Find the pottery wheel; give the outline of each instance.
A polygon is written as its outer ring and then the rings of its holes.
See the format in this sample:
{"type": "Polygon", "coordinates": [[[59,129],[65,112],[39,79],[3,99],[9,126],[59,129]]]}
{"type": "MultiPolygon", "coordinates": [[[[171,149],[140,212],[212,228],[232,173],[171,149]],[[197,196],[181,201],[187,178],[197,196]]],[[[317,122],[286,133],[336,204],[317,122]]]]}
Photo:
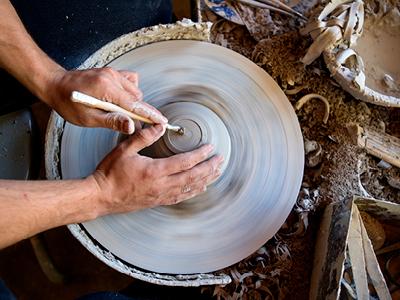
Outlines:
{"type": "MultiPolygon", "coordinates": [[[[185,129],[184,137],[168,131],[156,144],[142,152],[153,157],[162,157],[194,149],[205,143],[215,144],[215,152],[225,156],[222,176],[201,195],[177,205],[160,207],[130,213],[105,216],[83,224],[84,228],[97,243],[128,264],[158,273],[185,274],[209,272],[221,269],[242,260],[255,251],[274,235],[286,219],[296,200],[303,174],[303,142],[297,118],[289,102],[279,87],[268,74],[246,58],[228,49],[208,43],[195,41],[167,41],[147,45],[128,52],[111,62],[109,66],[119,69],[137,71],[140,75],[140,86],[146,100],[165,114],[171,124],[182,125],[185,129]]],[[[99,162],[122,138],[118,133],[105,129],[79,127],[66,123],[61,143],[61,169],[63,178],[80,178],[91,174],[99,162]]]]}

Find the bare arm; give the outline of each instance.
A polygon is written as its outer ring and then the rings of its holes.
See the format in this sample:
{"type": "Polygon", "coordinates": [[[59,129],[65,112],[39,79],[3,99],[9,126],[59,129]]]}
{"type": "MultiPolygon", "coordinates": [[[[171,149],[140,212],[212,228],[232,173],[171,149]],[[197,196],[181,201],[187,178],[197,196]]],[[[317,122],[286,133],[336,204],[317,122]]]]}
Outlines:
{"type": "Polygon", "coordinates": [[[93,177],[88,178],[83,180],[51,181],[31,181],[25,182],[10,180],[0,180],[0,249],[42,231],[61,225],[93,219],[98,216],[98,207],[96,207],[97,189],[93,177]]]}
{"type": "Polygon", "coordinates": [[[138,114],[151,119],[156,123],[166,124],[167,120],[155,108],[142,101],[142,94],[138,87],[138,76],[135,72],[123,71],[117,71],[110,68],[105,68],[77,71],[67,71],[46,55],[37,45],[25,29],[13,7],[8,0],[0,0],[0,67],[5,69],[27,87],[31,92],[58,112],[66,120],[77,125],[92,127],[105,127],[114,129],[125,133],[132,134],[135,128],[133,121],[125,115],[116,113],[109,113],[96,109],[88,108],[70,101],[71,91],[77,90],[123,107],[138,114]]]}
{"type": "Polygon", "coordinates": [[[153,159],[139,155],[138,151],[159,139],[165,130],[166,119],[154,108],[142,101],[142,95],[138,87],[138,77],[136,73],[125,71],[118,71],[108,68],[79,71],[67,71],[53,61],[36,45],[23,26],[11,4],[6,0],[0,0],[0,66],[13,75],[32,91],[36,96],[49,105],[70,122],[81,126],[98,127],[106,127],[132,134],[134,130],[134,122],[124,115],[116,113],[107,113],[97,109],[88,108],[70,101],[71,91],[77,90],[107,101],[112,102],[161,124],[139,131],[117,147],[100,163],[93,175],[81,180],[28,182],[9,180],[0,180],[0,249],[44,230],[66,224],[90,220],[106,214],[132,211],[154,206],[174,204],[194,196],[204,191],[207,186],[219,176],[219,169],[223,159],[219,155],[206,161],[213,149],[206,146],[194,151],[164,159],[153,159]]]}
{"type": "Polygon", "coordinates": [[[178,203],[205,191],[207,185],[216,180],[220,174],[219,169],[223,161],[222,156],[215,156],[206,161],[213,149],[211,146],[204,146],[192,152],[176,155],[172,157],[163,159],[153,159],[139,155],[139,151],[156,141],[164,133],[165,127],[158,125],[140,131],[116,147],[99,165],[94,173],[85,179],[79,180],[47,181],[26,182],[11,180],[0,180],[0,249],[45,230],[70,223],[87,221],[106,214],[128,212],[161,205],[170,205],[178,203]]]}

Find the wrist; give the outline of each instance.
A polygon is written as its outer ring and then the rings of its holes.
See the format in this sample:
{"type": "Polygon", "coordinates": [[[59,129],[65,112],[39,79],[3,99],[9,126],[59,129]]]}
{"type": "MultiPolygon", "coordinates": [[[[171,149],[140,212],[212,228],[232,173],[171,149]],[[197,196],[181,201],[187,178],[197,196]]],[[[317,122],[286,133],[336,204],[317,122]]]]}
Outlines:
{"type": "Polygon", "coordinates": [[[38,86],[36,93],[36,96],[52,108],[54,108],[57,100],[57,96],[59,93],[59,86],[61,81],[63,77],[67,71],[63,68],[55,63],[45,70],[43,76],[40,76],[38,86]]]}
{"type": "Polygon", "coordinates": [[[110,209],[107,203],[109,203],[108,199],[110,198],[110,194],[105,187],[108,186],[105,179],[103,173],[96,171],[91,175],[84,179],[91,188],[92,194],[91,200],[92,206],[96,215],[95,218],[108,214],[110,209]]]}
{"type": "Polygon", "coordinates": [[[70,203],[70,214],[67,213],[67,217],[68,221],[64,222],[67,224],[74,223],[79,223],[92,220],[102,215],[102,210],[99,204],[101,202],[99,201],[101,194],[95,181],[91,176],[84,179],[78,180],[78,185],[74,187],[74,191],[79,191],[78,195],[81,195],[76,198],[77,203],[69,199],[70,203]]]}

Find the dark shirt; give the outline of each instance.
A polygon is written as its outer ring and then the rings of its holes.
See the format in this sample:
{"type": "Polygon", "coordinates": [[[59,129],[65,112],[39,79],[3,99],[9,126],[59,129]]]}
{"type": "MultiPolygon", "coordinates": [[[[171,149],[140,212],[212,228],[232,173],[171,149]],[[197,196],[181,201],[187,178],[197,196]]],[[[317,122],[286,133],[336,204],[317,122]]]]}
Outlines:
{"type": "Polygon", "coordinates": [[[123,34],[131,32],[144,27],[171,22],[171,4],[169,0],[51,0],[11,0],[25,26],[39,46],[50,56],[66,68],[75,68],[80,64],[91,54],[105,44],[123,34]]]}

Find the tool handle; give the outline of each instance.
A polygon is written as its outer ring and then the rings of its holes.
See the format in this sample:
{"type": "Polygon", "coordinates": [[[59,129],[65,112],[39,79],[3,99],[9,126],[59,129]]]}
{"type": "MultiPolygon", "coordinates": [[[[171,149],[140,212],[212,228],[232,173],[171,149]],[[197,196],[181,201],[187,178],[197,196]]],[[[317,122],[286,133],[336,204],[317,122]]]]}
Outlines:
{"type": "Polygon", "coordinates": [[[73,91],[71,95],[71,100],[76,103],[78,103],[94,108],[100,109],[109,112],[115,112],[122,113],[127,115],[131,118],[137,120],[150,124],[154,124],[154,122],[149,119],[136,114],[125,109],[119,106],[109,102],[99,100],[99,99],[93,97],[77,91],[73,91]]]}

